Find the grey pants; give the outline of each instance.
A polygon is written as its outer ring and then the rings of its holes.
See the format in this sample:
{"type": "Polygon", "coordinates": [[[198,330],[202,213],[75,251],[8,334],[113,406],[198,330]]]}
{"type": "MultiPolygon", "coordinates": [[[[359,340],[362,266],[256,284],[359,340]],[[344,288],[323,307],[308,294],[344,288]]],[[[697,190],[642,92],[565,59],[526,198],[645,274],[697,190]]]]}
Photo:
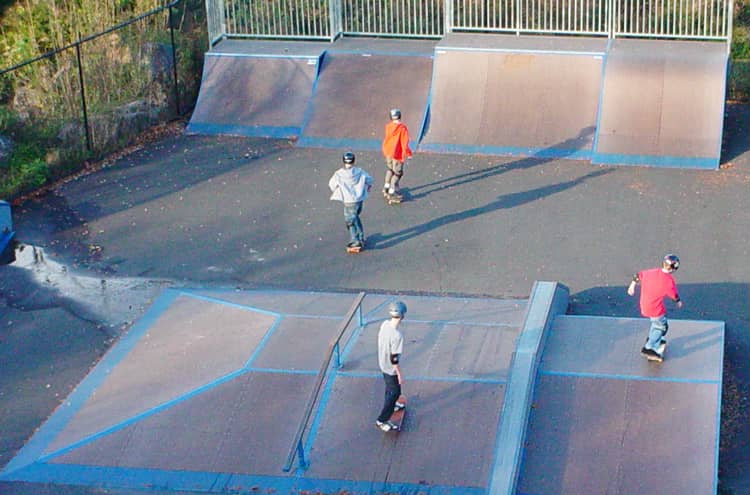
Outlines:
{"type": "Polygon", "coordinates": [[[399,184],[400,180],[403,175],[403,169],[404,163],[387,157],[386,162],[386,171],[384,185],[384,189],[391,193],[397,193],[400,189],[399,184]]]}

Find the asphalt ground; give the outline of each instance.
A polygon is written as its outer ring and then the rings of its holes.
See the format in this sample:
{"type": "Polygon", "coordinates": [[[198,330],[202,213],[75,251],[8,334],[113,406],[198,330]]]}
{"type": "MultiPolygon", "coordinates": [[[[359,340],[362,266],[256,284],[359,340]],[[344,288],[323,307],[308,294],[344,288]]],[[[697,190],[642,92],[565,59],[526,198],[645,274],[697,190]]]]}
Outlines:
{"type": "MultiPolygon", "coordinates": [[[[585,162],[455,155],[417,154],[407,166],[402,184],[408,200],[398,206],[387,206],[379,195],[385,165],[375,152],[357,152],[357,164],[375,176],[375,189],[365,204],[362,217],[368,239],[367,249],[357,256],[344,253],[347,237],[341,205],[330,201],[327,180],[340,164],[341,150],[298,149],[285,141],[174,135],[145,146],[99,170],[57,185],[49,192],[15,206],[14,220],[18,238],[26,247],[15,264],[0,269],[0,465],[6,464],[34,431],[163,287],[215,287],[356,290],[527,298],[534,280],[558,280],[571,288],[570,314],[638,316],[636,302],[624,292],[634,270],[656,266],[665,252],[677,252],[683,262],[676,278],[685,307],[669,310],[673,318],[727,321],[720,468],[722,493],[750,494],[750,424],[747,420],[750,368],[746,358],[750,349],[750,266],[747,262],[750,225],[750,106],[729,106],[721,171],[592,166],[585,162]]],[[[0,493],[18,495],[129,493],[83,487],[0,483],[0,493]]]]}

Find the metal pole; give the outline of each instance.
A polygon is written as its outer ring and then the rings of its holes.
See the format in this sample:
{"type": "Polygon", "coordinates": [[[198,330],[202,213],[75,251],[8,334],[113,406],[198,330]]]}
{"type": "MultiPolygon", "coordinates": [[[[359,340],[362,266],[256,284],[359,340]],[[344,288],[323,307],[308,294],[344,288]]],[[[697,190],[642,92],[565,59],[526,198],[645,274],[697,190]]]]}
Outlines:
{"type": "Polygon", "coordinates": [[[87,149],[90,153],[92,150],[91,136],[88,119],[85,91],[84,74],[83,75],[82,61],[80,47],[80,33],[79,35],[79,41],[75,44],[78,67],[80,90],[82,105],[85,132],[87,149]]]}
{"type": "Polygon", "coordinates": [[[173,4],[170,4],[168,12],[169,16],[169,22],[171,43],[172,59],[173,68],[174,90],[176,115],[180,116],[180,99],[178,83],[178,79],[177,58],[175,42],[173,20],[173,4]]]}
{"type": "Polygon", "coordinates": [[[733,0],[729,0],[727,8],[728,8],[726,22],[726,34],[725,32],[727,43],[727,53],[729,54],[731,51],[732,36],[733,24],[733,12],[734,14],[733,0]]]}

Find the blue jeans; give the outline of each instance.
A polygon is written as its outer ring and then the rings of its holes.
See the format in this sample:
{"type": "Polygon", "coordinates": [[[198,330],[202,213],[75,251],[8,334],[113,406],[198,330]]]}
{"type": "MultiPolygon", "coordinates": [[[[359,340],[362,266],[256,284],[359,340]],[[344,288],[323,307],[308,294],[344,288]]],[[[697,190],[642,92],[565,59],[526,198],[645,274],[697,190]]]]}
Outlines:
{"type": "Polygon", "coordinates": [[[663,316],[650,318],[651,323],[648,337],[644,346],[647,349],[658,351],[661,339],[667,334],[668,324],[666,316],[662,315],[663,316]]]}
{"type": "Polygon", "coordinates": [[[364,236],[363,227],[359,216],[362,210],[362,202],[356,203],[344,203],[344,216],[346,224],[350,234],[350,242],[355,243],[364,243],[364,236]]]}
{"type": "Polygon", "coordinates": [[[398,377],[395,375],[389,375],[383,372],[383,376],[385,381],[385,393],[383,409],[377,419],[381,422],[385,422],[389,420],[394,411],[395,405],[401,393],[401,387],[398,381],[398,377]]]}

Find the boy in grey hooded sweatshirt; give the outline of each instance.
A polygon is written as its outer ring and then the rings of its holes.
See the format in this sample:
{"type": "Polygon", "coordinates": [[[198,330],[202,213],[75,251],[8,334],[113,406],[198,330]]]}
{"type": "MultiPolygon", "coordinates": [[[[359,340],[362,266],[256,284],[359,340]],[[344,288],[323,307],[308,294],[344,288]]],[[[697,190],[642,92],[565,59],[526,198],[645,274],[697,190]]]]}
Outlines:
{"type": "Polygon", "coordinates": [[[355,155],[351,152],[345,152],[342,158],[344,166],[335,172],[329,181],[329,187],[333,193],[329,199],[344,202],[344,218],[350,234],[350,242],[347,247],[354,248],[362,248],[364,244],[364,235],[363,228],[360,218],[363,203],[372,185],[373,179],[368,173],[358,167],[354,167],[355,155]]]}

